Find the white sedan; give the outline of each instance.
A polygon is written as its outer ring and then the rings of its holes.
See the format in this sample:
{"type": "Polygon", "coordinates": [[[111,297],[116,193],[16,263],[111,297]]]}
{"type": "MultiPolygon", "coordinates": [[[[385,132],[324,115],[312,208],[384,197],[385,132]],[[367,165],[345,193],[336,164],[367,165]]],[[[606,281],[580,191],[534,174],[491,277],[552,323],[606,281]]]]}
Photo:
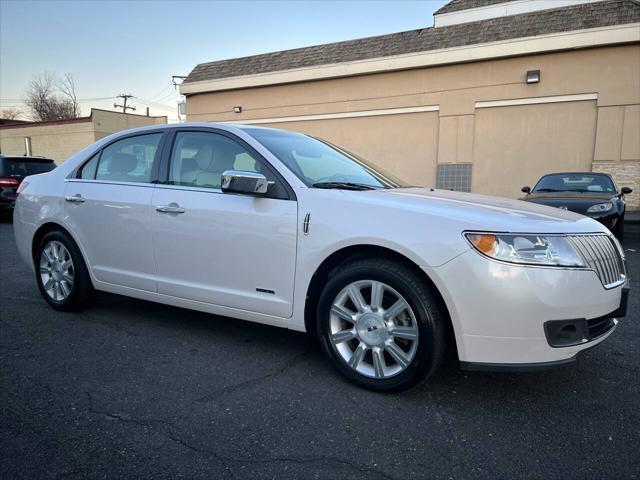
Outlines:
{"type": "Polygon", "coordinates": [[[356,384],[382,392],[408,388],[438,368],[448,347],[456,351],[463,369],[531,369],[572,362],[578,353],[601,342],[615,330],[619,317],[624,316],[628,292],[623,249],[606,228],[590,218],[562,210],[519,201],[410,186],[339,147],[302,134],[264,128],[211,124],[185,124],[142,128],[111,135],[82,150],[50,173],[28,177],[21,185],[14,216],[15,235],[20,254],[33,269],[42,296],[54,309],[71,310],[87,306],[98,290],[317,334],[326,352],[341,373],[356,384]]]}

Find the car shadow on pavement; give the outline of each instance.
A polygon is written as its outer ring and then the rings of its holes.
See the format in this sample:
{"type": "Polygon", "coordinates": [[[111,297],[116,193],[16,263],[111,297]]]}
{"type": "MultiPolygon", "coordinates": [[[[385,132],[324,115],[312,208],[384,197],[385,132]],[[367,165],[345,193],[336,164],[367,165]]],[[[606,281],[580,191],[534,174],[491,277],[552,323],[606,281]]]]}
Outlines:
{"type": "MultiPolygon", "coordinates": [[[[347,392],[358,395],[395,398],[422,403],[437,398],[446,398],[448,402],[460,398],[490,405],[495,401],[521,402],[524,398],[529,402],[552,400],[580,390],[593,388],[589,371],[596,364],[606,361],[606,353],[599,349],[587,352],[579,358],[577,363],[545,371],[522,373],[494,373],[461,371],[454,354],[450,356],[438,372],[408,391],[391,394],[376,394],[354,386],[341,377],[325,357],[317,340],[310,335],[280,328],[109,294],[100,293],[96,306],[88,310],[90,318],[81,313],[77,315],[78,320],[100,323],[116,331],[146,342],[159,337],[176,339],[187,345],[195,342],[199,348],[231,352],[232,356],[239,359],[239,365],[259,352],[263,359],[262,367],[268,372],[286,369],[296,378],[304,372],[325,389],[347,392]],[[282,358],[297,362],[304,358],[303,365],[283,365],[282,358]]],[[[249,381],[253,378],[251,370],[237,370],[231,380],[249,381]]],[[[229,388],[224,381],[219,385],[211,385],[215,390],[229,388]]],[[[269,377],[269,373],[260,372],[258,376],[269,377]]],[[[278,375],[271,380],[280,381],[282,375],[278,375]]]]}

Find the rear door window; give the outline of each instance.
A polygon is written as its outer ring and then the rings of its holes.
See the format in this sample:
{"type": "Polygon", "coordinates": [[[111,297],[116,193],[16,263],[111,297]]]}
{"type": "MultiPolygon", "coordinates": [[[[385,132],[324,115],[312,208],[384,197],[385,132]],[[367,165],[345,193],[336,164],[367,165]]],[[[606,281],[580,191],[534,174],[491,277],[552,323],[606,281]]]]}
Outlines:
{"type": "MultiPolygon", "coordinates": [[[[150,183],[152,169],[163,133],[155,133],[153,134],[141,135],[130,137],[114,142],[102,150],[95,176],[96,180],[123,182],[150,183]]],[[[86,175],[90,176],[91,172],[90,166],[86,175]]]]}

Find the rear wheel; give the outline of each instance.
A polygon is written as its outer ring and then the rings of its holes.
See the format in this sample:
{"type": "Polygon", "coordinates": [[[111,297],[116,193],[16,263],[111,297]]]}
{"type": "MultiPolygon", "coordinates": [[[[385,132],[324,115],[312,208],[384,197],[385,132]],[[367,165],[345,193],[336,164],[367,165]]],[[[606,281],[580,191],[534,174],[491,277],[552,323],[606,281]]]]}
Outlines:
{"type": "Polygon", "coordinates": [[[366,259],[338,267],[330,278],[320,298],[318,310],[318,329],[323,348],[341,373],[355,384],[372,390],[388,392],[402,390],[410,387],[434,371],[441,363],[445,349],[445,319],[437,298],[417,274],[400,263],[389,260],[366,259]]]}
{"type": "Polygon", "coordinates": [[[67,233],[60,231],[53,231],[48,233],[41,239],[35,252],[34,259],[36,270],[36,278],[39,289],[44,299],[54,308],[60,310],[76,310],[84,307],[91,303],[94,298],[95,294],[86,265],[78,248],[73,240],[67,233]]]}

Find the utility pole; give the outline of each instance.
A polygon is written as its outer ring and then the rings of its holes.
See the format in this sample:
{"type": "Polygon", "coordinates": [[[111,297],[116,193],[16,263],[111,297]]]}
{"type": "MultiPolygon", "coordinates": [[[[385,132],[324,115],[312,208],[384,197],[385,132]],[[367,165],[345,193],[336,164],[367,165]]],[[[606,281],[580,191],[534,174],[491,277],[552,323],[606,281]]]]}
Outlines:
{"type": "Polygon", "coordinates": [[[123,112],[124,113],[126,113],[128,109],[129,110],[135,111],[136,109],[137,108],[131,106],[127,106],[127,103],[128,99],[133,98],[133,95],[129,94],[120,94],[115,97],[118,98],[122,98],[123,100],[123,104],[121,105],[114,103],[114,108],[122,108],[123,112]]]}

